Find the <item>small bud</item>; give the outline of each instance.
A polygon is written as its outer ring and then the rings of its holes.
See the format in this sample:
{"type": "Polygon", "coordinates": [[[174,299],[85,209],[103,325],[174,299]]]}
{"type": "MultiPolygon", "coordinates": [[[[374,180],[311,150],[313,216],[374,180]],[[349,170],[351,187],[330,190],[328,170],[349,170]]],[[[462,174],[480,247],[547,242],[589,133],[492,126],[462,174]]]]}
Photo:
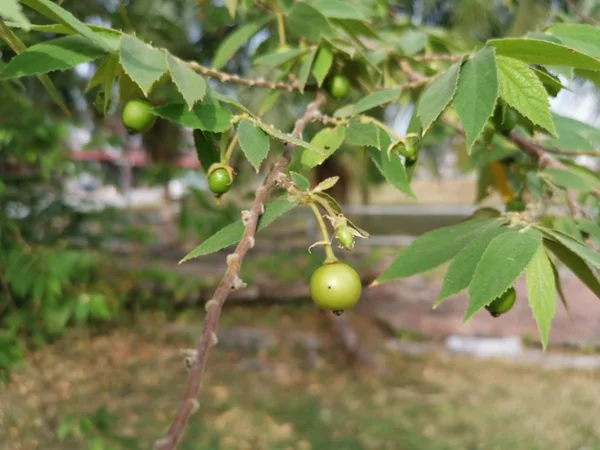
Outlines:
{"type": "Polygon", "coordinates": [[[255,245],[255,238],[251,236],[248,239],[249,244],[249,248],[253,248],[255,245]]]}
{"type": "Polygon", "coordinates": [[[233,254],[228,255],[226,259],[227,266],[228,265],[230,265],[235,262],[239,261],[240,257],[239,258],[239,254],[235,253],[231,253],[233,254]]]}
{"type": "Polygon", "coordinates": [[[207,313],[209,309],[214,306],[218,306],[218,301],[214,299],[211,299],[207,301],[205,305],[205,310],[207,313]]]}
{"type": "Polygon", "coordinates": [[[243,210],[241,214],[242,220],[245,226],[251,218],[252,216],[251,212],[247,210],[243,210]]]}
{"type": "Polygon", "coordinates": [[[213,347],[217,345],[218,343],[218,339],[217,335],[213,332],[211,334],[209,345],[209,347],[213,347]]]}
{"type": "Polygon", "coordinates": [[[238,290],[247,287],[247,284],[245,283],[236,275],[233,280],[231,284],[231,289],[234,290],[238,290]]]}
{"type": "Polygon", "coordinates": [[[335,232],[335,236],[341,248],[348,250],[352,250],[355,243],[354,238],[354,234],[351,228],[346,225],[344,225],[337,228],[335,232]]]}

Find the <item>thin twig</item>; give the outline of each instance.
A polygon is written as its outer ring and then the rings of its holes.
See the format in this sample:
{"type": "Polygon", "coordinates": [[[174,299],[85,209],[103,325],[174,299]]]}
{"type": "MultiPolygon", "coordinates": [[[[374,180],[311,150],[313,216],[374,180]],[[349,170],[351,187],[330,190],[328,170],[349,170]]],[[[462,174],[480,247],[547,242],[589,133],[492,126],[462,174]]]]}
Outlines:
{"type": "MultiPolygon", "coordinates": [[[[203,324],[203,328],[194,353],[196,358],[192,362],[181,405],[165,436],[156,442],[155,446],[156,450],[176,450],[189,417],[199,406],[197,398],[209,348],[217,342],[216,333],[218,322],[223,305],[230,292],[242,284],[239,275],[240,266],[245,255],[255,244],[255,233],[258,220],[263,211],[270,190],[276,185],[283,172],[284,167],[288,163],[290,154],[294,147],[293,144],[286,146],[286,154],[273,164],[262,185],[256,190],[255,198],[249,211],[242,211],[242,218],[245,224],[245,230],[242,238],[234,251],[227,259],[227,269],[212,298],[206,305],[207,312],[203,324]]],[[[316,99],[308,105],[304,114],[295,124],[293,135],[300,138],[304,129],[314,115],[319,114],[319,108],[325,102],[325,97],[322,93],[318,93],[316,99]]]]}
{"type": "Polygon", "coordinates": [[[295,82],[290,83],[286,82],[279,82],[269,81],[261,78],[255,79],[246,78],[230,74],[214,69],[206,67],[194,61],[188,61],[187,64],[193,70],[209,78],[213,78],[225,83],[231,83],[238,84],[250,87],[262,87],[274,90],[282,90],[290,92],[300,90],[298,84],[295,82]]]}
{"type": "Polygon", "coordinates": [[[405,60],[401,60],[399,63],[400,70],[405,73],[409,81],[413,83],[427,83],[428,78],[419,73],[415,71],[409,63],[405,60]]]}
{"type": "Polygon", "coordinates": [[[573,0],[567,0],[567,3],[570,9],[584,22],[588,24],[595,25],[599,24],[598,23],[598,22],[582,12],[578,7],[573,0]]]}

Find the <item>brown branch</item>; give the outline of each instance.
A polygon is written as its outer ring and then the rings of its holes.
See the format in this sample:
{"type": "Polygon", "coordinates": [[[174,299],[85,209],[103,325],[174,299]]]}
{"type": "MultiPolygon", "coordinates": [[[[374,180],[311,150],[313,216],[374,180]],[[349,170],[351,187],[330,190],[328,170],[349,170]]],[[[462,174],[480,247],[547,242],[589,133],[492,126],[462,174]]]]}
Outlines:
{"type": "MultiPolygon", "coordinates": [[[[245,255],[255,244],[255,233],[258,220],[263,211],[269,192],[277,183],[293,149],[294,145],[286,145],[286,154],[273,164],[263,183],[256,191],[255,198],[249,211],[243,211],[242,216],[245,226],[245,230],[242,238],[233,253],[227,257],[227,269],[212,298],[206,305],[206,313],[201,334],[194,352],[195,359],[190,360],[191,366],[181,405],[165,436],[156,442],[155,446],[156,450],[175,450],[178,444],[190,415],[197,410],[199,405],[197,399],[198,394],[209,348],[217,343],[216,333],[218,322],[224,302],[231,291],[244,285],[239,278],[240,266],[245,255]]],[[[325,100],[325,95],[318,93],[316,99],[308,105],[304,114],[296,123],[292,134],[300,139],[304,129],[314,115],[319,114],[318,110],[325,100]]]]}
{"type": "Polygon", "coordinates": [[[424,83],[422,84],[428,83],[429,79],[421,74],[415,71],[409,63],[405,60],[401,60],[399,63],[400,70],[405,73],[408,79],[411,83],[424,83]]]}
{"type": "Polygon", "coordinates": [[[225,83],[231,83],[238,84],[250,87],[262,87],[274,90],[282,90],[290,92],[300,90],[298,84],[295,82],[279,82],[269,81],[261,78],[257,79],[251,79],[229,74],[218,70],[206,67],[194,61],[188,61],[187,64],[193,70],[209,78],[213,78],[225,83]]]}
{"type": "Polygon", "coordinates": [[[591,25],[596,25],[599,23],[598,22],[582,12],[578,7],[573,0],[567,0],[568,7],[584,22],[591,25]]]}

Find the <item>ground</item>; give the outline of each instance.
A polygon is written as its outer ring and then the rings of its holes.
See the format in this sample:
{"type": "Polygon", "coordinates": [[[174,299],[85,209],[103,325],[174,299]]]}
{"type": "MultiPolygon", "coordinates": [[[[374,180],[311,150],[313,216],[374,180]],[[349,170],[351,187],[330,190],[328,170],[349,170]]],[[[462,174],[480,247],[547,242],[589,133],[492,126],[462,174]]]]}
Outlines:
{"type": "MultiPolygon", "coordinates": [[[[308,303],[304,305],[277,305],[252,307],[229,307],[224,311],[225,325],[230,329],[246,325],[262,329],[278,343],[269,349],[258,352],[229,345],[217,346],[210,354],[206,378],[201,391],[199,412],[192,417],[182,449],[193,450],[240,449],[346,450],[363,449],[452,450],[463,449],[534,450],[538,449],[583,450],[600,449],[600,429],[596,424],[600,413],[600,375],[591,371],[553,371],[459,357],[424,356],[416,358],[385,350],[383,343],[387,336],[374,323],[355,313],[347,315],[366,343],[388,370],[386,375],[369,374],[349,366],[327,329],[327,321],[308,303]],[[318,344],[318,364],[309,361],[306,348],[298,343],[312,340],[318,344]]],[[[59,441],[57,431],[68,417],[82,417],[104,405],[114,420],[108,428],[113,435],[136,437],[137,446],[106,440],[104,449],[147,448],[166,428],[180,399],[186,372],[178,350],[193,345],[194,339],[172,330],[196,328],[201,317],[189,311],[172,323],[158,315],[142,315],[135,323],[107,330],[92,337],[83,330],[72,330],[66,338],[28,357],[27,365],[16,373],[12,384],[0,387],[0,441],[4,450],[57,450],[86,449],[95,433],[59,441]]]]}

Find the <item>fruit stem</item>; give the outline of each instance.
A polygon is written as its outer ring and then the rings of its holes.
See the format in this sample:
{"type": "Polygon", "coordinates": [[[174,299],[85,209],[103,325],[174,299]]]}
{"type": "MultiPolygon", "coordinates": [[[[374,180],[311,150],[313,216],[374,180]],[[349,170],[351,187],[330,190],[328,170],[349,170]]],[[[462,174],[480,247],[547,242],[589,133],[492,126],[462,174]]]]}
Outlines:
{"type": "Polygon", "coordinates": [[[231,140],[227,148],[224,156],[222,161],[220,161],[224,164],[228,164],[231,157],[233,151],[237,143],[238,143],[239,135],[236,133],[231,140]]]}
{"type": "Polygon", "coordinates": [[[279,47],[282,48],[286,46],[285,28],[283,15],[278,7],[276,7],[275,12],[277,23],[278,34],[279,42],[279,47]]]}
{"type": "Polygon", "coordinates": [[[328,231],[325,223],[323,219],[315,202],[313,201],[306,204],[312,209],[319,227],[323,238],[326,257],[323,264],[327,264],[337,262],[338,260],[335,256],[332,248],[330,239],[328,231]]]}
{"type": "Polygon", "coordinates": [[[328,201],[321,197],[315,195],[314,200],[324,208],[329,216],[333,219],[334,218],[338,215],[331,206],[328,201]]]}

